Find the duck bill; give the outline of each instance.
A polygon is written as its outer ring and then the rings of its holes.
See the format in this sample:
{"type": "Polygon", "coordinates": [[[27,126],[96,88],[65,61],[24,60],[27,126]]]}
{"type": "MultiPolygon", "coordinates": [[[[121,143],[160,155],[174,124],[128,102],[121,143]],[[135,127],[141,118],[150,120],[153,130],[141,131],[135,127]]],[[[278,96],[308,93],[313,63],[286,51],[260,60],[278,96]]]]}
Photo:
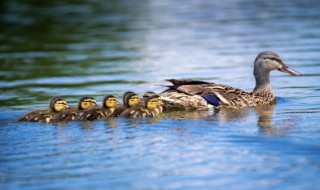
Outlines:
{"type": "Polygon", "coordinates": [[[302,76],[302,74],[286,66],[281,68],[278,70],[280,71],[294,76],[302,76]]]}

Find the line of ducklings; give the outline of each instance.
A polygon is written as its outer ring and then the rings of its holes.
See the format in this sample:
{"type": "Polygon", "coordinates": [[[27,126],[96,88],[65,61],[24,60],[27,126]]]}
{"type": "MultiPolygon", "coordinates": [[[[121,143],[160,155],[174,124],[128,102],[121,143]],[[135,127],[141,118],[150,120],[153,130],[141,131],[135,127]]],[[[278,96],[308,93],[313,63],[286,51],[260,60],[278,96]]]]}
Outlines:
{"type": "Polygon", "coordinates": [[[123,106],[118,102],[115,96],[111,95],[105,96],[102,102],[102,106],[101,107],[97,105],[96,100],[92,97],[82,97],[78,102],[78,107],[69,107],[67,103],[63,98],[59,97],[53,97],[50,102],[49,109],[45,110],[38,110],[32,111],[22,116],[18,121],[40,122],[51,123],[56,123],[80,120],[81,121],[90,121],[97,120],[102,118],[115,117],[137,118],[150,117],[154,117],[162,113],[163,109],[162,105],[163,105],[161,97],[153,92],[146,92],[143,96],[143,101],[141,101],[139,95],[130,91],[123,94],[123,106]]]}

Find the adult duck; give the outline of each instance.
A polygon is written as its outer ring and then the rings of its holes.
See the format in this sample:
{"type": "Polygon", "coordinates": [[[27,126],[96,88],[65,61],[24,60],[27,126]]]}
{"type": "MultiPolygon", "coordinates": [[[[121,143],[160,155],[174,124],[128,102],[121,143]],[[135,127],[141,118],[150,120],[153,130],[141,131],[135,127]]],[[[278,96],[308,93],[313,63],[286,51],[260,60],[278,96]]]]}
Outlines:
{"type": "Polygon", "coordinates": [[[268,104],[274,101],[275,97],[270,84],[270,72],[276,70],[295,76],[301,76],[301,74],[285,65],[278,54],[269,51],[265,51],[258,54],[254,62],[254,73],[256,85],[252,92],[246,92],[242,90],[225,85],[195,80],[182,80],[172,79],[166,80],[174,84],[171,86],[167,86],[170,88],[161,93],[164,104],[164,108],[169,109],[187,109],[204,110],[211,107],[216,108],[225,108],[238,109],[253,106],[268,104]]]}

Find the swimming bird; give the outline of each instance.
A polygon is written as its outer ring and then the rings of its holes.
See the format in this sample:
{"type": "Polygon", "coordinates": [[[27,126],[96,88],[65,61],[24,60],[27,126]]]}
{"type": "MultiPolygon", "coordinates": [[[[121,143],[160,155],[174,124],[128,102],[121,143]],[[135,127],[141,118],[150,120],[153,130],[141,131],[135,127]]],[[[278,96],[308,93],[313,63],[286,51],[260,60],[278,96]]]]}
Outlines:
{"type": "Polygon", "coordinates": [[[115,111],[115,107],[117,104],[118,103],[116,97],[112,95],[108,95],[106,96],[105,96],[102,102],[102,107],[91,108],[87,110],[84,111],[80,118],[80,120],[88,120],[90,121],[99,119],[103,117],[106,117],[104,118],[111,116],[114,111],[115,111]]]}
{"type": "Polygon", "coordinates": [[[22,116],[19,120],[20,121],[42,122],[49,122],[52,118],[55,115],[66,108],[68,108],[67,103],[63,98],[56,96],[58,97],[53,97],[50,101],[49,105],[49,109],[45,110],[38,110],[32,111],[22,116]]]}
{"type": "Polygon", "coordinates": [[[76,108],[70,108],[66,109],[54,116],[51,122],[55,123],[62,122],[66,122],[70,121],[79,120],[81,116],[84,111],[97,106],[96,104],[96,100],[92,97],[86,96],[87,97],[82,97],[78,102],[78,107],[76,108]]]}
{"type": "Polygon", "coordinates": [[[129,108],[123,111],[120,116],[122,117],[133,118],[153,117],[154,117],[162,113],[162,100],[160,96],[158,95],[152,95],[144,100],[144,106],[140,106],[129,108]]]}
{"type": "Polygon", "coordinates": [[[141,101],[139,95],[131,91],[127,91],[129,92],[125,92],[123,96],[123,105],[116,105],[115,108],[114,112],[109,116],[111,117],[119,117],[122,112],[127,109],[130,108],[141,105],[141,101]]]}
{"type": "Polygon", "coordinates": [[[274,101],[275,97],[270,84],[270,72],[276,70],[295,76],[301,76],[301,74],[285,65],[278,54],[269,51],[265,51],[258,54],[254,62],[254,73],[256,84],[252,92],[246,92],[243,90],[225,85],[195,80],[184,80],[172,79],[166,80],[174,84],[168,89],[161,93],[165,108],[169,109],[204,110],[210,107],[217,108],[225,108],[238,109],[253,106],[269,104],[274,101]]]}

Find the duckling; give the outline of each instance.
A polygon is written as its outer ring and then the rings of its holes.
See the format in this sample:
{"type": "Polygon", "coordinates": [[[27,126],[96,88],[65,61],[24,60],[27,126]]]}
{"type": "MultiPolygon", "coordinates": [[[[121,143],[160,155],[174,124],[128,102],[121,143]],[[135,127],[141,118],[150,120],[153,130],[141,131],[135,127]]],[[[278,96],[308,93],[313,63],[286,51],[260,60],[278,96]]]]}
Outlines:
{"type": "Polygon", "coordinates": [[[115,111],[115,107],[117,104],[118,103],[116,97],[112,95],[108,95],[104,97],[102,104],[103,105],[102,107],[92,108],[84,111],[80,118],[80,120],[90,120],[90,121],[99,119],[102,117],[107,117],[111,116],[114,111],[115,111]]]}
{"type": "Polygon", "coordinates": [[[142,103],[141,102],[139,95],[133,92],[129,91],[125,93],[124,92],[123,99],[123,105],[118,105],[116,106],[114,112],[109,116],[114,117],[119,117],[122,112],[128,108],[130,108],[138,106],[142,103]]]}
{"type": "Polygon", "coordinates": [[[160,96],[158,95],[152,95],[152,96],[145,99],[143,107],[134,107],[127,109],[121,113],[120,117],[134,118],[153,117],[154,117],[162,113],[162,100],[160,96]]]}
{"type": "MultiPolygon", "coordinates": [[[[144,101],[148,98],[152,96],[157,95],[159,96],[158,100],[159,104],[163,105],[163,101],[161,97],[156,93],[151,91],[148,91],[143,94],[143,99],[144,101]]],[[[160,107],[156,110],[160,111],[161,114],[163,110],[163,106],[158,106],[160,107]]]]}
{"type": "Polygon", "coordinates": [[[49,109],[45,110],[36,110],[28,113],[22,116],[19,120],[20,121],[43,122],[49,122],[53,116],[54,115],[63,110],[66,108],[68,108],[67,103],[63,98],[59,97],[53,97],[50,101],[49,105],[49,109]]]}
{"type": "Polygon", "coordinates": [[[50,120],[54,123],[62,122],[66,122],[70,121],[79,120],[81,116],[84,111],[97,106],[96,104],[96,100],[92,97],[82,97],[78,102],[78,107],[76,108],[70,108],[65,110],[54,116],[52,120],[50,120]]]}
{"type": "Polygon", "coordinates": [[[258,54],[254,62],[254,73],[256,85],[252,92],[246,92],[242,90],[225,85],[195,80],[184,80],[172,79],[166,80],[174,84],[160,94],[164,102],[164,107],[167,109],[184,109],[188,110],[192,109],[199,110],[204,110],[210,108],[222,108],[239,109],[251,106],[264,105],[269,104],[275,101],[275,97],[270,84],[270,72],[276,70],[295,76],[301,76],[301,74],[285,65],[278,54],[269,51],[265,51],[258,54]]]}

